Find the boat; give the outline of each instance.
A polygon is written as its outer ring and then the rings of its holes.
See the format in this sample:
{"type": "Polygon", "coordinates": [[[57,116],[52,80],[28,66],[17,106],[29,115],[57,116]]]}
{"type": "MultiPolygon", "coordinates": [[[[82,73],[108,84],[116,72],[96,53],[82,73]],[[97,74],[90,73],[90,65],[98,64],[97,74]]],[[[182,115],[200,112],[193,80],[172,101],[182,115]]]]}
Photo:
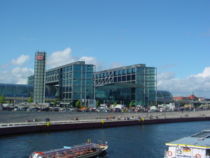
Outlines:
{"type": "Polygon", "coordinates": [[[108,147],[107,143],[102,144],[92,143],[84,143],[84,144],[72,146],[73,147],[65,146],[63,148],[51,150],[50,151],[38,152],[34,152],[28,157],[31,158],[89,158],[98,156],[105,153],[108,148],[108,147]]]}
{"type": "Polygon", "coordinates": [[[204,130],[191,136],[186,137],[167,143],[166,144],[166,145],[168,148],[165,154],[164,158],[210,158],[210,130],[204,130]]]}

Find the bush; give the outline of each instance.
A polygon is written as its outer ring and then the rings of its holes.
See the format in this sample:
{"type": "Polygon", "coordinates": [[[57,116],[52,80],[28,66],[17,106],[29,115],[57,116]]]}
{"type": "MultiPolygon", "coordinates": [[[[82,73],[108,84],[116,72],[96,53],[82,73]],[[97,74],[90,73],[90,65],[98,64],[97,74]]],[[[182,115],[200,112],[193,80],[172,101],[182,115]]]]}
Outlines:
{"type": "Polygon", "coordinates": [[[75,104],[76,108],[81,108],[82,106],[81,105],[81,101],[79,100],[77,100],[75,104]]]}

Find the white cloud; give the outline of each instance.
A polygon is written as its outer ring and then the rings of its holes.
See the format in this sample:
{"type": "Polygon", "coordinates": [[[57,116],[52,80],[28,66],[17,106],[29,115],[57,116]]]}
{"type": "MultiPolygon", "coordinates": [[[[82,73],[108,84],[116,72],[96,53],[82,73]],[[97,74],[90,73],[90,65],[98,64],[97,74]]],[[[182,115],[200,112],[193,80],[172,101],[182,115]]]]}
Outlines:
{"type": "Polygon", "coordinates": [[[70,48],[66,48],[66,49],[59,51],[54,52],[50,55],[49,56],[47,59],[47,67],[50,68],[55,68],[55,67],[64,65],[72,62],[79,61],[85,61],[86,64],[92,64],[96,65],[97,69],[100,69],[101,67],[100,61],[99,63],[96,59],[96,58],[88,56],[84,56],[79,58],[77,57],[72,56],[72,49],[70,48]]]}
{"type": "Polygon", "coordinates": [[[33,69],[31,69],[26,67],[20,68],[22,67],[17,67],[13,69],[12,70],[12,74],[15,78],[16,76],[16,83],[19,84],[26,84],[27,82],[27,77],[33,74],[33,69]]]}
{"type": "Polygon", "coordinates": [[[84,56],[79,59],[81,61],[85,61],[86,64],[92,64],[97,65],[98,64],[97,60],[93,57],[84,56]]]}
{"type": "Polygon", "coordinates": [[[169,80],[174,78],[175,76],[176,75],[172,72],[166,72],[158,74],[158,79],[161,80],[169,80]]]}
{"type": "Polygon", "coordinates": [[[71,48],[66,48],[66,49],[59,51],[53,52],[47,59],[47,64],[48,68],[52,68],[66,64],[70,63],[75,61],[76,60],[72,57],[71,53],[72,55],[72,51],[71,48]]]}
{"type": "MultiPolygon", "coordinates": [[[[0,83],[7,83],[26,84],[27,82],[27,78],[31,75],[33,75],[33,69],[26,67],[19,67],[29,60],[29,56],[25,55],[22,55],[16,59],[13,59],[11,64],[18,65],[18,67],[13,67],[12,69],[8,69],[10,68],[6,66],[10,64],[0,66],[0,83]]],[[[96,65],[97,69],[101,69],[101,65],[94,57],[84,56],[80,58],[72,56],[72,52],[71,48],[66,48],[66,49],[59,51],[54,52],[50,54],[49,55],[47,58],[47,68],[52,68],[66,64],[77,61],[84,61],[88,64],[92,64],[96,65]]]]}
{"type": "Polygon", "coordinates": [[[11,70],[0,71],[0,72],[2,75],[0,77],[0,83],[10,83],[23,84],[27,84],[27,77],[33,74],[33,69],[32,69],[25,67],[18,67],[14,68],[11,70]]]}
{"type": "Polygon", "coordinates": [[[119,63],[116,62],[111,64],[111,68],[116,68],[124,66],[123,65],[119,63]]]}
{"type": "Polygon", "coordinates": [[[210,77],[210,67],[206,67],[203,72],[193,76],[197,77],[200,77],[205,78],[210,77]]]}
{"type": "Polygon", "coordinates": [[[171,91],[174,96],[186,95],[184,96],[194,93],[194,94],[199,96],[210,97],[210,67],[206,67],[201,73],[195,74],[185,78],[180,79],[175,77],[175,74],[167,72],[158,74],[158,84],[157,82],[158,89],[171,91]]]}
{"type": "Polygon", "coordinates": [[[14,59],[10,62],[12,62],[12,64],[17,65],[22,65],[28,61],[29,60],[29,56],[22,54],[24,55],[19,56],[18,58],[14,59]]]}
{"type": "Polygon", "coordinates": [[[95,59],[97,58],[92,57],[84,56],[80,58],[79,61],[85,61],[86,64],[92,64],[96,66],[96,70],[98,70],[98,71],[102,69],[102,66],[100,62],[95,59]]]}

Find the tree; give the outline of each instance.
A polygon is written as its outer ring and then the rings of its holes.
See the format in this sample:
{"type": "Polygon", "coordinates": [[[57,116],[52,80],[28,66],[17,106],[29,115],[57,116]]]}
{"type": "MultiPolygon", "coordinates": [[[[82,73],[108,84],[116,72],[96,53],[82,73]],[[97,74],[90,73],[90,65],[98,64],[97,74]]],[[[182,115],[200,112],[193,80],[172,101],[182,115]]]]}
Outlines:
{"type": "Polygon", "coordinates": [[[29,103],[32,103],[33,102],[33,98],[32,97],[28,97],[30,98],[26,101],[29,103]]]}
{"type": "Polygon", "coordinates": [[[0,103],[5,103],[5,97],[4,96],[0,96],[0,103]]]}
{"type": "Polygon", "coordinates": [[[117,102],[114,102],[113,105],[116,106],[117,104],[117,102]]]}
{"type": "Polygon", "coordinates": [[[81,108],[81,101],[79,100],[77,100],[75,104],[75,105],[77,108],[81,108]]]}
{"type": "Polygon", "coordinates": [[[57,97],[55,100],[53,100],[52,104],[53,102],[53,106],[57,106],[59,103],[60,101],[57,97]]]}
{"type": "Polygon", "coordinates": [[[100,101],[98,99],[96,102],[96,107],[98,108],[100,105],[100,101]]]}
{"type": "Polygon", "coordinates": [[[131,101],[129,104],[129,107],[135,107],[135,101],[131,101]]]}
{"type": "Polygon", "coordinates": [[[136,106],[136,102],[134,101],[133,100],[133,105],[131,106],[135,107],[136,106]]]}

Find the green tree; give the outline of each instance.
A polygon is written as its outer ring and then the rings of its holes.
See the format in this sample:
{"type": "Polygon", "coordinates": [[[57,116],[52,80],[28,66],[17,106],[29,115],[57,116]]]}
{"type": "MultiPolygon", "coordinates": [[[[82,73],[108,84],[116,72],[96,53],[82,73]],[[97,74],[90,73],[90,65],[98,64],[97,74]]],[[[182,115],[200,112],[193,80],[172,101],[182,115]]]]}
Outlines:
{"type": "Polygon", "coordinates": [[[98,99],[96,102],[96,107],[98,108],[100,105],[100,101],[98,99]]]}
{"type": "Polygon", "coordinates": [[[117,104],[117,102],[114,102],[113,105],[116,106],[117,104]]]}
{"type": "Polygon", "coordinates": [[[0,96],[0,103],[5,103],[5,97],[4,96],[0,96]]]}
{"type": "Polygon", "coordinates": [[[52,102],[55,107],[58,103],[59,105],[59,101],[60,101],[57,97],[54,101],[53,99],[53,102],[52,102]]]}
{"type": "Polygon", "coordinates": [[[75,105],[77,108],[81,108],[81,101],[79,100],[77,100],[75,104],[75,105]]]}
{"type": "Polygon", "coordinates": [[[130,108],[132,105],[132,100],[128,105],[127,107],[130,108]]]}
{"type": "Polygon", "coordinates": [[[135,101],[131,101],[128,106],[129,107],[135,107],[135,101]]]}
{"type": "Polygon", "coordinates": [[[28,97],[30,98],[26,101],[29,103],[32,103],[33,102],[33,98],[32,97],[28,97]]]}
{"type": "Polygon", "coordinates": [[[134,100],[132,106],[135,107],[136,106],[136,102],[134,100]]]}

